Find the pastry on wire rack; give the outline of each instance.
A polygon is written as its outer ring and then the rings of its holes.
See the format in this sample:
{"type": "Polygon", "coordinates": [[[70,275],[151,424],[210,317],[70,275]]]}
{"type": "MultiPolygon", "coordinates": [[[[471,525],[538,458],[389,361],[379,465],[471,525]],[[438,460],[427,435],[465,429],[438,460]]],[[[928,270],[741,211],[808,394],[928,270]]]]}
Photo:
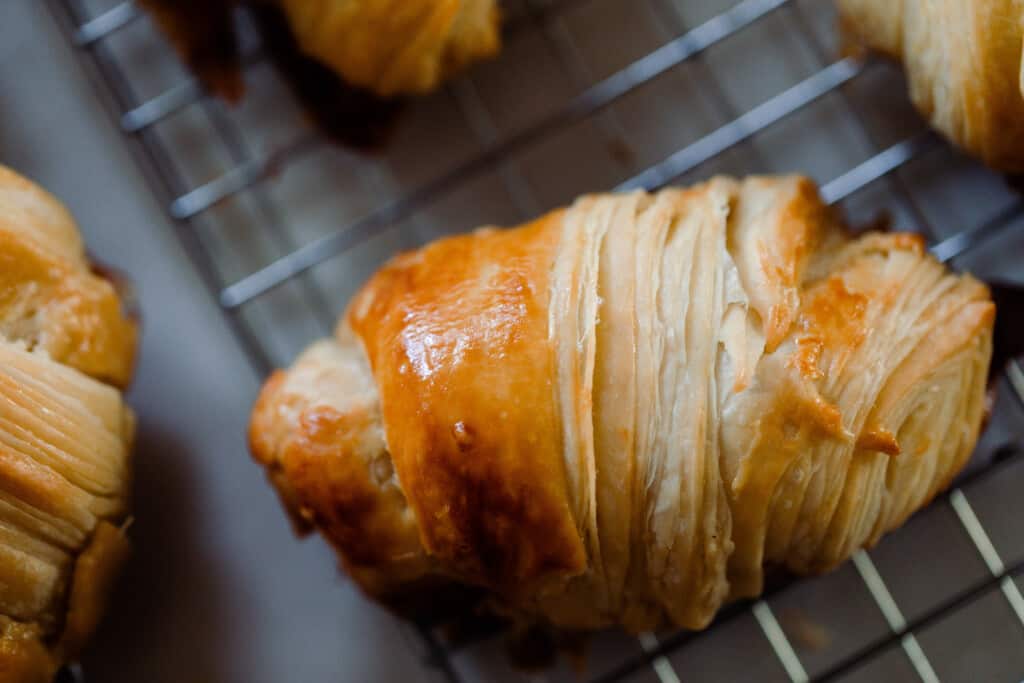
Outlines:
{"type": "Polygon", "coordinates": [[[842,30],[847,41],[854,46],[865,46],[902,61],[906,69],[912,101],[936,128],[958,145],[997,170],[1024,174],[1024,6],[1017,0],[839,0],[842,30]]]}
{"type": "Polygon", "coordinates": [[[26,179],[0,165],[0,680],[21,683],[50,683],[58,667],[78,654],[96,625],[128,547],[124,531],[128,509],[128,487],[134,419],[121,394],[133,371],[137,327],[126,313],[117,288],[90,265],[73,218],[56,199],[26,179]]]}
{"type": "Polygon", "coordinates": [[[354,146],[372,146],[382,141],[403,97],[428,93],[471,64],[496,54],[500,48],[499,8],[494,0],[146,0],[142,2],[207,89],[231,101],[239,100],[244,89],[235,9],[244,4],[262,40],[262,49],[283,74],[284,79],[319,126],[333,138],[354,146]]]}
{"type": "Polygon", "coordinates": [[[766,569],[780,567],[799,574],[828,571],[898,526],[949,484],[969,459],[983,420],[995,309],[986,285],[937,263],[916,235],[869,233],[854,238],[805,177],[715,178],[692,188],[589,196],[514,230],[486,228],[400,255],[379,271],[353,299],[333,338],[316,342],[288,369],[269,378],[252,413],[250,444],[300,531],[318,530],[332,543],[349,573],[368,594],[392,606],[453,583],[484,590],[494,611],[575,630],[617,625],[640,632],[668,624],[702,629],[727,600],[760,594],[766,569]]]}
{"type": "Polygon", "coordinates": [[[430,92],[446,79],[472,62],[494,55],[499,49],[498,7],[495,0],[278,0],[302,50],[332,67],[351,84],[367,89],[382,97],[430,92]]]}

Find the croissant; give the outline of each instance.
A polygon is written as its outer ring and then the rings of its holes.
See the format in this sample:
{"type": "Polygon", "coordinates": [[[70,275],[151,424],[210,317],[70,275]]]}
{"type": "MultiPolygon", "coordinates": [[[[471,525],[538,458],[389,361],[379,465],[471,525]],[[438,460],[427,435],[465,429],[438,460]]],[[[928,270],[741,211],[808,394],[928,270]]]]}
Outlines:
{"type": "Polygon", "coordinates": [[[407,94],[421,94],[434,90],[444,80],[474,61],[494,55],[500,47],[498,6],[495,0],[279,0],[302,50],[331,67],[350,83],[370,90],[383,97],[407,94]]]}
{"type": "Polygon", "coordinates": [[[1021,61],[1024,48],[1024,6],[1016,0],[839,0],[841,22],[847,39],[903,61],[906,68],[913,102],[935,127],[956,143],[994,168],[1009,172],[1024,172],[1024,68],[1021,61]]]}
{"type": "Polygon", "coordinates": [[[128,545],[122,528],[127,511],[129,457],[135,422],[119,391],[129,380],[134,362],[136,326],[125,314],[115,286],[92,271],[73,219],[56,199],[7,168],[0,166],[0,681],[50,683],[58,666],[77,654],[95,626],[128,545]]]}
{"type": "MultiPolygon", "coordinates": [[[[331,68],[350,85],[362,88],[384,98],[427,93],[471,63],[495,55],[500,48],[499,11],[496,0],[266,0],[265,4],[279,8],[300,50],[331,68]]],[[[143,0],[143,4],[210,89],[235,101],[242,93],[237,42],[230,11],[243,0],[143,0]]]]}
{"type": "Polygon", "coordinates": [[[411,590],[451,582],[484,588],[503,612],[568,628],[592,629],[617,624],[636,631],[668,624],[702,629],[726,600],[760,593],[766,566],[783,566],[801,574],[827,571],[898,525],[950,483],[969,457],[980,430],[995,311],[986,287],[968,275],[953,274],[927,254],[916,235],[870,233],[853,239],[805,177],[715,178],[692,188],[588,197],[514,230],[483,229],[398,256],[374,276],[352,301],[333,338],[314,343],[289,370],[273,373],[256,401],[250,427],[250,445],[301,530],[319,529],[337,549],[345,567],[366,592],[388,604],[411,590]]]}

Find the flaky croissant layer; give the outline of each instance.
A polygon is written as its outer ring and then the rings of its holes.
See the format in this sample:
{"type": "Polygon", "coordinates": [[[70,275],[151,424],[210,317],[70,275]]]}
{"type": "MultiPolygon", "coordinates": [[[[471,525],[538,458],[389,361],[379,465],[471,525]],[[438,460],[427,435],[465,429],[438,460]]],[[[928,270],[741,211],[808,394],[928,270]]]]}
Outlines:
{"type": "Polygon", "coordinates": [[[897,526],[950,482],[971,454],[980,427],[994,313],[986,287],[969,276],[952,274],[928,255],[915,235],[874,233],[851,238],[804,177],[717,178],[689,189],[584,197],[570,207],[513,230],[484,229],[399,256],[374,276],[353,301],[334,339],[315,343],[293,367],[270,378],[253,412],[251,444],[300,528],[317,527],[333,542],[349,571],[369,593],[384,600],[445,579],[485,587],[507,611],[577,629],[619,624],[638,631],[668,622],[695,629],[706,625],[726,599],[759,594],[767,564],[807,573],[828,570],[897,526]]]}
{"type": "Polygon", "coordinates": [[[913,103],[932,124],[954,142],[996,169],[1017,173],[1024,172],[1024,6],[1021,0],[838,0],[843,30],[848,41],[873,49],[900,60],[905,64],[913,103]]]}
{"type": "Polygon", "coordinates": [[[128,383],[134,360],[136,330],[111,282],[93,273],[73,219],[57,200],[32,183],[0,165],[0,680],[4,683],[50,683],[58,666],[79,652],[99,620],[110,587],[128,550],[122,527],[127,511],[130,448],[135,420],[117,387],[128,383]]]}

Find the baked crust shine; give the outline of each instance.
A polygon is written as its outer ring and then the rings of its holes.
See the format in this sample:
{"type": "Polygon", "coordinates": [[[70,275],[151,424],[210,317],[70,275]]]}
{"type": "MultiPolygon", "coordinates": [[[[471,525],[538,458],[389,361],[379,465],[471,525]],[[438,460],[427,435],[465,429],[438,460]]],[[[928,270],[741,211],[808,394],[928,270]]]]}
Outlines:
{"type": "Polygon", "coordinates": [[[853,239],[804,177],[717,178],[692,188],[580,198],[573,206],[512,230],[483,229],[399,256],[378,272],[352,301],[334,339],[319,342],[265,385],[249,430],[253,450],[302,527],[322,530],[360,586],[382,600],[420,582],[453,581],[486,589],[504,612],[565,627],[652,629],[667,623],[701,629],[726,600],[760,593],[766,566],[782,565],[802,574],[829,570],[901,523],[949,483],[972,452],[982,418],[994,312],[987,288],[969,276],[952,274],[927,254],[918,236],[870,233],[853,239]]]}
{"type": "Polygon", "coordinates": [[[136,327],[124,311],[114,284],[92,272],[73,219],[57,200],[27,180],[0,165],[0,680],[16,682],[51,681],[57,668],[79,652],[94,629],[128,547],[122,527],[128,511],[129,455],[135,419],[123,402],[119,388],[128,383],[134,361],[136,327]]]}

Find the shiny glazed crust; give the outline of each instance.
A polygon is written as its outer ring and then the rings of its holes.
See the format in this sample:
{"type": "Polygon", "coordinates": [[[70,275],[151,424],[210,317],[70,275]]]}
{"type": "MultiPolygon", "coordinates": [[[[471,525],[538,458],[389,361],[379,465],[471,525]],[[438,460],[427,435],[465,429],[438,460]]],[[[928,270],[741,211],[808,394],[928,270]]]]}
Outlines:
{"type": "Polygon", "coordinates": [[[73,219],[60,202],[39,187],[5,167],[0,166],[0,338],[25,344],[28,349],[45,351],[52,359],[115,386],[124,387],[131,377],[136,346],[137,327],[125,314],[119,294],[111,282],[93,272],[73,219]]]}
{"type": "Polygon", "coordinates": [[[898,525],[948,484],[970,456],[980,427],[994,313],[987,289],[971,277],[952,274],[926,254],[917,236],[868,234],[853,240],[804,177],[716,178],[693,188],[580,198],[573,206],[512,230],[483,229],[399,256],[378,272],[352,301],[334,339],[317,342],[288,371],[276,373],[261,393],[249,428],[252,448],[300,526],[324,532],[359,585],[383,601],[419,582],[454,581],[485,588],[503,611],[571,628],[705,626],[726,599],[759,594],[768,564],[804,573],[827,571],[898,525]]]}
{"type": "Polygon", "coordinates": [[[862,45],[902,61],[906,67],[912,100],[933,125],[954,142],[996,169],[1017,173],[1024,172],[1024,7],[1019,0],[839,0],[842,26],[846,38],[851,45],[862,45]]]}
{"type": "Polygon", "coordinates": [[[0,681],[51,681],[57,668],[78,653],[97,624],[118,569],[127,553],[127,541],[121,528],[127,513],[129,455],[135,420],[117,388],[128,383],[134,361],[136,326],[124,313],[115,285],[91,271],[74,221],[57,200],[27,180],[0,165],[0,681]]]}

